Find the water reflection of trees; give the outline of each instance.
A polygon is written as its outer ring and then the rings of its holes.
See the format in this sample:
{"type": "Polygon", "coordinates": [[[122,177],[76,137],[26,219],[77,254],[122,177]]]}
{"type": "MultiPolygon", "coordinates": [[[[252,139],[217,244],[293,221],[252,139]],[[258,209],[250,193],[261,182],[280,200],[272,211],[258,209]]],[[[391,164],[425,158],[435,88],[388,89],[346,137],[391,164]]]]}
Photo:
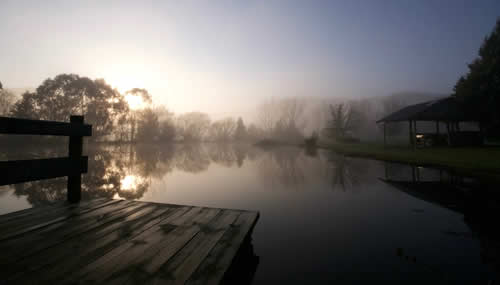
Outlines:
{"type": "Polygon", "coordinates": [[[302,150],[298,148],[277,148],[275,149],[267,150],[262,154],[262,158],[258,162],[257,170],[262,180],[274,186],[283,186],[289,189],[299,189],[303,188],[305,180],[304,158],[301,154],[302,150]]]}
{"type": "Polygon", "coordinates": [[[264,151],[258,161],[258,165],[257,170],[261,179],[267,183],[272,187],[279,186],[289,189],[295,189],[299,190],[318,185],[321,187],[326,184],[330,186],[333,190],[339,189],[344,191],[357,189],[362,182],[363,178],[368,177],[367,173],[367,165],[364,161],[338,154],[334,152],[319,152],[315,154],[318,156],[312,156],[301,149],[292,147],[290,148],[276,148],[264,151]]]}
{"type": "Polygon", "coordinates": [[[359,177],[359,172],[356,172],[352,167],[351,159],[343,155],[331,152],[327,156],[328,166],[326,169],[326,174],[329,178],[331,182],[331,186],[333,190],[338,189],[345,191],[350,188],[358,184],[359,182],[358,175],[359,177]]]}
{"type": "MultiPolygon", "coordinates": [[[[122,145],[118,144],[87,146],[85,152],[88,157],[88,172],[82,176],[82,195],[84,199],[97,197],[135,199],[141,198],[150,186],[152,179],[166,179],[166,175],[175,169],[192,173],[199,173],[207,170],[211,162],[226,167],[241,167],[246,159],[250,146],[229,144],[225,145],[181,144],[177,145],[167,144],[163,145],[153,144],[122,145]]],[[[66,199],[66,177],[53,179],[37,181],[13,185],[17,196],[26,196],[31,204],[35,205],[53,201],[66,199]]],[[[13,147],[2,159],[13,160],[18,159],[60,157],[67,155],[66,147],[43,147],[28,149],[24,148],[17,150],[13,147]]]]}
{"type": "Polygon", "coordinates": [[[367,166],[366,162],[331,151],[332,152],[326,152],[324,156],[326,158],[327,164],[325,170],[325,176],[329,179],[332,190],[336,190],[339,189],[343,191],[354,189],[357,185],[361,184],[363,176],[367,170],[367,166]]]}
{"type": "Polygon", "coordinates": [[[197,173],[202,172],[207,170],[210,164],[210,160],[203,145],[194,143],[195,144],[183,144],[177,147],[175,153],[175,167],[180,170],[193,173],[197,173]]]}
{"type": "MultiPolygon", "coordinates": [[[[348,190],[359,183],[359,177],[364,170],[361,162],[333,153],[321,152],[319,158],[306,155],[301,148],[288,147],[273,149],[264,151],[245,144],[136,144],[119,144],[87,146],[85,152],[89,160],[88,172],[82,176],[82,198],[94,198],[98,197],[113,198],[140,199],[148,190],[153,179],[168,179],[167,174],[175,170],[193,173],[200,173],[207,170],[211,163],[224,167],[242,167],[247,160],[256,164],[256,169],[261,180],[271,186],[280,186],[290,189],[301,189],[316,183],[328,183],[334,189],[348,190]]],[[[59,178],[13,185],[17,196],[27,196],[28,201],[35,205],[57,200],[66,200],[66,178],[59,178]]],[[[66,147],[42,147],[26,150],[25,148],[16,152],[15,147],[5,155],[6,159],[60,157],[66,155],[66,147]]]]}
{"type": "Polygon", "coordinates": [[[217,164],[227,167],[231,167],[235,166],[241,167],[246,159],[248,151],[251,146],[244,144],[208,144],[206,146],[208,155],[211,161],[217,164]]]}

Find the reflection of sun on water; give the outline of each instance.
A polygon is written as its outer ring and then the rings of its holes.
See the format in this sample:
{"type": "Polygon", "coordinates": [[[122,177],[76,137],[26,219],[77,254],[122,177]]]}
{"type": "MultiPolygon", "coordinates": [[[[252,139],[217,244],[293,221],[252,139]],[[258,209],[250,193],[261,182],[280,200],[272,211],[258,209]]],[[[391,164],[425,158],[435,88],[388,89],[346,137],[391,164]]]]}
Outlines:
{"type": "Polygon", "coordinates": [[[136,176],[132,175],[128,175],[120,181],[121,183],[121,190],[130,191],[135,191],[138,185],[138,180],[136,176]]]}

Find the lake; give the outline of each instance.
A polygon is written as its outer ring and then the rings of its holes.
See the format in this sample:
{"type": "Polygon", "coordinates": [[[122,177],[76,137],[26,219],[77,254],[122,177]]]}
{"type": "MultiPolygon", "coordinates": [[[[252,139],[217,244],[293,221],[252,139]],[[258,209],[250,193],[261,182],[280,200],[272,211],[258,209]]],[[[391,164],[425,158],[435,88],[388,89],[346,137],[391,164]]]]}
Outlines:
{"type": "MultiPolygon", "coordinates": [[[[211,144],[175,145],[113,145],[87,146],[85,151],[89,158],[89,171],[82,179],[83,198],[101,197],[131,199],[164,203],[255,210],[260,212],[260,218],[253,232],[253,250],[259,261],[253,279],[253,284],[285,283],[290,284],[327,284],[336,281],[342,284],[354,283],[364,280],[376,280],[391,283],[420,284],[424,281],[447,282],[455,284],[470,283],[475,280],[492,280],[498,277],[500,241],[496,224],[488,221],[489,213],[494,212],[497,204],[487,191],[481,192],[482,181],[457,175],[447,171],[343,156],[326,150],[308,152],[300,148],[290,147],[263,149],[240,144],[221,145],[211,144]],[[482,207],[487,200],[488,207],[482,207]]],[[[62,178],[0,187],[0,214],[66,199],[66,181],[62,178]]],[[[0,160],[8,160],[62,156],[66,154],[66,147],[45,147],[40,150],[12,148],[0,155],[0,160]]]]}

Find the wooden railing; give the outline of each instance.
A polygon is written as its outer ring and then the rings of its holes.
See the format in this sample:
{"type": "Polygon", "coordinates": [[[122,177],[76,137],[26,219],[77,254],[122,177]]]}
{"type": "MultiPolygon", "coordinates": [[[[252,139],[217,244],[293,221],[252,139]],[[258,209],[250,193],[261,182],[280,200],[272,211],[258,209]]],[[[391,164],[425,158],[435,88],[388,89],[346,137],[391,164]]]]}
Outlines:
{"type": "Polygon", "coordinates": [[[81,197],[81,174],[87,172],[88,157],[82,156],[83,142],[83,136],[92,136],[92,126],[84,123],[84,116],[70,116],[70,123],[49,121],[21,119],[14,118],[0,117],[0,134],[21,135],[40,135],[69,136],[69,157],[59,158],[41,159],[10,161],[0,161],[0,186],[37,180],[68,176],[67,185],[67,197],[68,201],[74,203],[80,201],[81,197]]]}

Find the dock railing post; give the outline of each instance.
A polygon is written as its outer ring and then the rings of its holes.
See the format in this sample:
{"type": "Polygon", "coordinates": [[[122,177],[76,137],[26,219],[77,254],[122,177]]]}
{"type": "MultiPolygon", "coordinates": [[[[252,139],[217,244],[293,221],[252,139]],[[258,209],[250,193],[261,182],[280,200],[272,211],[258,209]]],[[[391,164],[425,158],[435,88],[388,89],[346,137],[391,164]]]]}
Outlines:
{"type": "MultiPolygon", "coordinates": [[[[67,188],[67,196],[68,202],[72,203],[76,203],[80,201],[81,197],[81,173],[76,173],[68,175],[67,188]]],[[[76,162],[81,160],[83,148],[83,136],[70,136],[69,141],[69,159],[76,162]]],[[[84,124],[84,116],[71,116],[70,119],[71,124],[84,124]]]]}

